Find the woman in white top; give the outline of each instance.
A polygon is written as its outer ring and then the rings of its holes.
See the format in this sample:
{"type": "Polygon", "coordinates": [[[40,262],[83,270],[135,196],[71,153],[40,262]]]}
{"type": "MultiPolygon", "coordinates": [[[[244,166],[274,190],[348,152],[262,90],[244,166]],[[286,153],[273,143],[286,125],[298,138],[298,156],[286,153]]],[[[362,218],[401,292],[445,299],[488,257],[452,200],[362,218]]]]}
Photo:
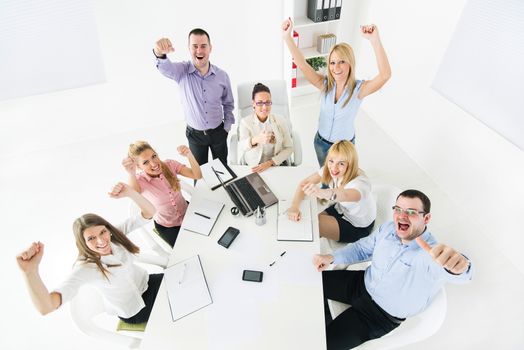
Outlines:
{"type": "Polygon", "coordinates": [[[129,186],[123,183],[118,183],[109,194],[113,198],[129,197],[141,208],[141,216],[130,218],[121,225],[115,227],[97,214],[85,214],[74,221],[73,228],[78,254],[77,260],[71,274],[58,288],[49,292],[38,273],[39,265],[44,253],[44,243],[36,242],[17,256],[17,262],[24,275],[29,292],[33,302],[38,311],[44,315],[54,311],[66,302],[71,300],[76,294],[82,285],[88,283],[99,289],[103,297],[106,308],[109,313],[115,314],[128,323],[142,323],[148,320],[163,274],[148,275],[147,271],[134,264],[135,255],[139,252],[139,248],[127,238],[126,234],[147,223],[155,213],[155,208],[149,201],[129,186]]]}
{"type": "Polygon", "coordinates": [[[353,242],[370,234],[376,215],[376,204],[371,192],[371,185],[369,179],[358,167],[358,156],[354,145],[350,142],[344,140],[336,143],[331,146],[328,152],[325,163],[318,173],[314,173],[299,184],[291,206],[288,210],[288,219],[299,221],[301,216],[299,207],[306,194],[320,199],[329,200],[334,204],[319,214],[319,230],[321,236],[341,242],[353,242]],[[327,184],[328,188],[323,189],[319,187],[319,183],[327,184]]]}
{"type": "Polygon", "coordinates": [[[241,119],[239,129],[239,145],[238,147],[239,157],[243,157],[246,163],[251,166],[254,172],[261,172],[272,166],[280,165],[286,161],[290,156],[293,150],[293,142],[286,122],[282,117],[270,114],[272,102],[269,88],[261,83],[258,83],[253,87],[252,98],[254,114],[241,119]]]}

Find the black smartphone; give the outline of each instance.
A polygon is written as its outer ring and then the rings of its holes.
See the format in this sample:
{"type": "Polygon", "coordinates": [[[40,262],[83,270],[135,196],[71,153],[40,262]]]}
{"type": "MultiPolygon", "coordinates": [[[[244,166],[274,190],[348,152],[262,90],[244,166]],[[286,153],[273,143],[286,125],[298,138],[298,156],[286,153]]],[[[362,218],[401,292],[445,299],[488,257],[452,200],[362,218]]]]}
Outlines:
{"type": "Polygon", "coordinates": [[[239,230],[233,227],[228,227],[224,234],[221,236],[217,243],[221,245],[226,248],[228,248],[239,233],[239,230]]]}
{"type": "Polygon", "coordinates": [[[246,281],[258,282],[262,282],[263,276],[263,272],[261,271],[248,270],[244,270],[243,273],[242,279],[246,281]]]}

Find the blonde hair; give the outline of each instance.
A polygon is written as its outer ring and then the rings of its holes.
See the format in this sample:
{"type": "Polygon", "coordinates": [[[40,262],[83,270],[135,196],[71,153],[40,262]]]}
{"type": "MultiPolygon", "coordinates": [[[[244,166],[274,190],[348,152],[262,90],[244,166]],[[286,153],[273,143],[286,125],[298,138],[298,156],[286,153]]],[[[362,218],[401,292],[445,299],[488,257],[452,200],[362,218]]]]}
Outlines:
{"type": "MultiPolygon", "coordinates": [[[[146,141],[137,141],[129,145],[128,155],[136,161],[139,156],[146,150],[150,150],[157,153],[146,141]]],[[[160,161],[162,173],[175,192],[180,190],[180,185],[179,180],[175,174],[173,174],[165,162],[160,161]]]]}
{"type": "Polygon", "coordinates": [[[343,160],[348,162],[348,166],[345,173],[343,177],[340,185],[343,186],[360,175],[361,171],[359,170],[358,163],[358,155],[355,146],[350,142],[346,140],[342,140],[335,143],[330,147],[327,154],[321,179],[321,183],[329,184],[332,179],[328,166],[327,166],[329,159],[335,156],[341,156],[343,160]]]}
{"type": "MultiPolygon", "coordinates": [[[[340,43],[333,46],[330,51],[328,58],[328,68],[331,61],[331,57],[334,52],[345,61],[349,63],[349,73],[347,78],[343,86],[348,90],[348,95],[347,99],[343,102],[343,108],[347,105],[351,98],[354,91],[356,85],[355,70],[355,56],[353,50],[349,44],[345,43],[340,43]]],[[[327,69],[327,84],[325,85],[324,94],[330,92],[334,87],[335,81],[330,69],[327,69]]]]}
{"type": "MultiPolygon", "coordinates": [[[[78,252],[77,261],[85,263],[94,263],[102,273],[107,280],[108,278],[106,274],[110,272],[102,265],[100,254],[92,250],[88,247],[84,237],[85,230],[94,226],[105,226],[111,235],[110,237],[110,241],[119,244],[131,253],[136,254],[140,251],[139,247],[132,243],[125,234],[99,215],[89,213],[83,215],[75,220],[73,224],[73,231],[78,252]]],[[[120,264],[115,265],[107,265],[107,267],[113,267],[120,266],[120,264]]]]}

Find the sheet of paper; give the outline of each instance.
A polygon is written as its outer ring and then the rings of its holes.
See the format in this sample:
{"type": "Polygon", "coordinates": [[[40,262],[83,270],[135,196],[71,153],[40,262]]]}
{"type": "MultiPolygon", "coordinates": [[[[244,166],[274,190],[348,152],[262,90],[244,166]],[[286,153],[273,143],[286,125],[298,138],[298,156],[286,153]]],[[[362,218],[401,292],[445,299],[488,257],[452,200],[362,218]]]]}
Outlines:
{"type": "Polygon", "coordinates": [[[292,200],[279,200],[278,207],[277,234],[277,240],[288,241],[313,241],[313,235],[310,204],[309,200],[303,200],[300,204],[301,219],[297,221],[288,220],[287,211],[291,204],[292,200]]]}
{"type": "Polygon", "coordinates": [[[200,166],[201,168],[203,178],[206,183],[209,187],[209,188],[213,188],[221,184],[217,177],[213,169],[216,171],[224,183],[228,181],[233,178],[233,176],[220,160],[216,158],[200,166]]]}

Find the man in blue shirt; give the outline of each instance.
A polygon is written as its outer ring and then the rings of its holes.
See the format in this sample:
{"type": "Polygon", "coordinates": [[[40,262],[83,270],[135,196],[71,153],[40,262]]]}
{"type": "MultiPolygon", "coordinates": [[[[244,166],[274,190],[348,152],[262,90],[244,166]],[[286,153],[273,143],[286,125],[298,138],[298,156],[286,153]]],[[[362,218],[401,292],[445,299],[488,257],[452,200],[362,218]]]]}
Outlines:
{"type": "Polygon", "coordinates": [[[213,158],[219,158],[225,165],[227,161],[227,136],[230,129],[235,120],[232,112],[234,108],[234,101],[230,81],[226,72],[210,63],[209,58],[212,48],[208,33],[202,29],[196,28],[190,32],[188,38],[191,61],[177,62],[171,62],[167,57],[167,53],[174,52],[172,44],[168,38],[162,38],[156,42],[153,52],[157,59],[157,67],[163,75],[176,81],[180,88],[180,95],[187,123],[186,134],[191,151],[200,165],[208,162],[208,150],[211,149],[213,158]]]}
{"type": "Polygon", "coordinates": [[[385,223],[369,236],[336,251],[331,255],[316,255],[312,261],[319,271],[323,271],[332,263],[351,264],[371,260],[371,265],[364,271],[350,271],[346,270],[326,271],[322,273],[325,298],[353,305],[333,320],[328,317],[326,332],[328,349],[348,349],[375,338],[381,337],[400,325],[402,321],[425,310],[445,282],[465,283],[471,280],[473,270],[470,260],[452,248],[443,244],[438,244],[432,235],[427,229],[427,225],[431,218],[429,197],[417,190],[406,190],[399,195],[393,208],[393,221],[385,223]]]}

